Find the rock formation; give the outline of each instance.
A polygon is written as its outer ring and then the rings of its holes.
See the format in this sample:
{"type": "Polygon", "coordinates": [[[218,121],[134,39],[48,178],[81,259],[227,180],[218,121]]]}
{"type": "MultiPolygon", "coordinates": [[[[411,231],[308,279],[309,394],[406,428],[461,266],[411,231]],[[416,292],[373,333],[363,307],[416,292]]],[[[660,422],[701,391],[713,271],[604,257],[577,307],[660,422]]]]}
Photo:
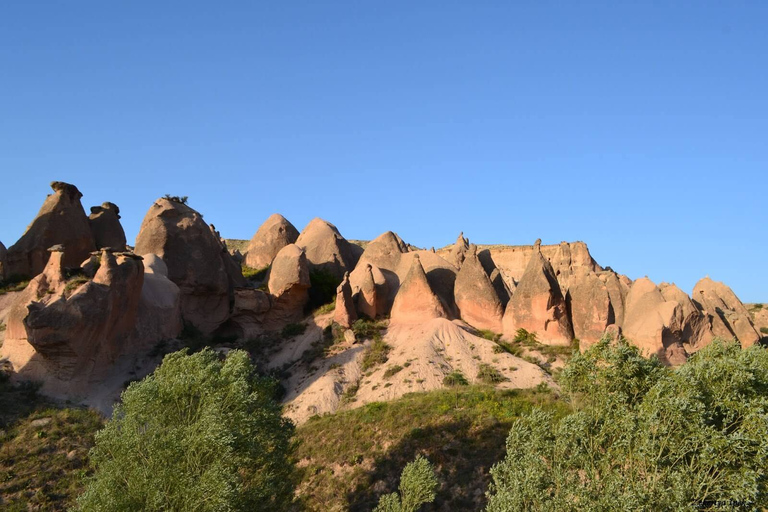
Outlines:
{"type": "Polygon", "coordinates": [[[706,276],[695,285],[692,298],[711,319],[711,328],[714,336],[729,339],[736,337],[744,348],[759,342],[760,337],[751,320],[749,313],[730,288],[721,282],[715,282],[706,276]]]}
{"type": "Polygon", "coordinates": [[[365,263],[364,267],[362,280],[360,284],[360,288],[356,295],[357,311],[363,316],[374,319],[383,313],[384,305],[386,294],[380,292],[380,287],[386,284],[383,275],[380,270],[369,263],[365,263]],[[378,274],[379,279],[378,285],[374,274],[378,274]]]}
{"type": "Polygon", "coordinates": [[[357,315],[352,296],[352,289],[349,280],[349,273],[345,273],[342,283],[338,286],[337,291],[334,315],[334,321],[344,327],[349,328],[357,319],[357,315]]]}
{"type": "Polygon", "coordinates": [[[7,268],[7,250],[1,241],[0,244],[0,281],[8,277],[7,268]]]}
{"type": "Polygon", "coordinates": [[[393,323],[419,323],[435,318],[449,318],[450,316],[444,305],[432,289],[426,275],[418,254],[414,254],[410,270],[401,285],[395,298],[391,313],[391,319],[393,323]]]}
{"type": "Polygon", "coordinates": [[[368,277],[367,272],[367,263],[379,271],[373,270],[373,279],[376,284],[378,297],[381,301],[381,307],[377,306],[378,314],[385,314],[390,309],[396,293],[400,285],[400,278],[398,274],[403,256],[409,250],[407,246],[397,234],[388,231],[370,242],[366,247],[354,269],[350,274],[350,278],[353,294],[358,294],[368,277]]]}
{"type": "Polygon", "coordinates": [[[620,276],[611,270],[604,271],[595,273],[604,284],[614,313],[614,321],[617,326],[623,325],[625,304],[626,298],[632,283],[622,282],[621,278],[626,276],[620,276]]]}
{"type": "Polygon", "coordinates": [[[154,203],[144,218],[136,242],[135,252],[140,255],[155,254],[161,258],[168,268],[168,278],[180,288],[182,314],[184,319],[205,333],[210,333],[227,320],[230,312],[230,298],[233,294],[230,283],[232,277],[228,274],[223,255],[230,256],[222,249],[222,245],[198,212],[186,205],[166,198],[161,198],[154,203]]]}
{"type": "Polygon", "coordinates": [[[109,373],[109,366],[122,354],[135,348],[135,327],[141,299],[144,273],[141,258],[129,253],[115,253],[104,251],[101,257],[101,266],[92,280],[67,280],[64,274],[64,254],[60,248],[54,248],[43,273],[36,277],[15,301],[8,316],[6,341],[2,348],[2,356],[7,357],[20,377],[41,380],[47,385],[55,386],[62,383],[67,386],[84,385],[91,381],[105,378],[109,373]]]}
{"type": "Polygon", "coordinates": [[[305,228],[296,241],[296,245],[304,249],[311,270],[322,270],[327,271],[341,280],[345,272],[353,270],[358,260],[355,249],[339,232],[335,226],[319,218],[314,218],[305,228]]]}
{"type": "Polygon", "coordinates": [[[680,327],[680,338],[684,345],[687,353],[692,353],[712,342],[713,336],[711,328],[707,318],[699,308],[686,293],[674,284],[660,283],[659,288],[664,298],[669,302],[673,302],[678,304],[678,319],[677,323],[680,327]]]}
{"type": "Polygon", "coordinates": [[[96,249],[88,219],[80,201],[82,195],[75,185],[59,182],[53,182],[50,184],[55,193],[48,195],[37,215],[22,236],[7,252],[8,275],[23,275],[32,277],[42,272],[50,255],[47,249],[57,244],[64,247],[62,265],[66,268],[75,268],[96,249]]]}
{"type": "Polygon", "coordinates": [[[579,339],[581,348],[585,348],[600,340],[608,326],[615,323],[614,312],[607,287],[597,274],[584,269],[570,276],[570,283],[566,298],[572,322],[575,337],[579,339]]]}
{"type": "MultiPolygon", "coordinates": [[[[216,332],[225,335],[233,335],[241,339],[248,339],[262,333],[267,325],[267,317],[271,304],[269,295],[261,290],[252,288],[240,287],[234,289],[234,305],[232,313],[227,323],[216,332]]],[[[277,328],[282,327],[278,318],[271,327],[277,328]]]]}
{"type": "Polygon", "coordinates": [[[124,251],[126,248],[126,237],[120,222],[119,208],[114,203],[106,202],[99,206],[91,207],[91,213],[88,218],[94,241],[97,249],[110,248],[116,251],[124,251]]]}
{"type": "Polygon", "coordinates": [[[465,259],[467,252],[469,248],[469,240],[464,237],[462,231],[458,237],[456,241],[450,250],[450,255],[449,262],[453,264],[456,268],[460,269],[465,259]]]}
{"type": "Polygon", "coordinates": [[[489,277],[486,273],[477,256],[477,248],[473,243],[468,249],[455,281],[455,301],[462,319],[471,325],[479,329],[486,329],[500,334],[502,328],[503,307],[500,300],[489,277]]]}
{"type": "Polygon", "coordinates": [[[556,345],[569,345],[573,338],[573,330],[567,314],[566,304],[551,264],[543,256],[538,243],[535,250],[506,308],[503,319],[503,334],[507,337],[513,337],[520,328],[536,333],[541,343],[556,345]]]}
{"type": "Polygon", "coordinates": [[[275,213],[268,218],[259,228],[250,241],[245,258],[245,264],[252,268],[259,269],[264,268],[270,265],[279,251],[286,246],[295,243],[299,236],[298,230],[286,219],[282,215],[275,213]]]}
{"type": "Polygon", "coordinates": [[[168,268],[161,258],[154,254],[143,255],[144,271],[144,277],[135,330],[135,338],[142,340],[163,340],[175,338],[182,332],[181,300],[179,287],[168,278],[168,268]]]}
{"type": "Polygon", "coordinates": [[[673,364],[680,364],[686,361],[687,354],[683,345],[683,317],[682,308],[676,300],[667,301],[659,288],[649,278],[642,278],[634,281],[626,300],[624,322],[622,327],[624,336],[647,356],[656,355],[663,361],[673,364]]]}
{"type": "Polygon", "coordinates": [[[308,291],[310,287],[309,266],[305,252],[298,246],[293,243],[281,249],[273,261],[268,280],[268,289],[271,296],[271,308],[268,313],[268,328],[279,328],[291,322],[296,322],[301,320],[303,316],[303,311],[308,299],[308,291]]]}

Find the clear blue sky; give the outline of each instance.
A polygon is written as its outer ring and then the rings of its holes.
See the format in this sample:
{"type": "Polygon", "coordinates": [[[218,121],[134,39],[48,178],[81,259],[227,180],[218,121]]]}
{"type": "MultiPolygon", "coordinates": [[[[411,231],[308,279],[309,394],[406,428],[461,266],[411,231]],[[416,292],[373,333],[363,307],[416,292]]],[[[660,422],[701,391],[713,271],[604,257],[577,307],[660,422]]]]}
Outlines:
{"type": "Polygon", "coordinates": [[[756,1],[595,2],[146,2],[2,2],[0,17],[0,240],[10,247],[38,211],[53,179],[77,184],[86,208],[108,200],[119,204],[130,244],[151,201],[163,194],[185,195],[225,237],[249,238],[268,215],[280,211],[300,229],[316,215],[335,223],[347,238],[369,239],[391,229],[416,246],[445,246],[462,230],[473,242],[517,244],[585,240],[598,262],[630,276],[675,282],[688,292],[703,275],[727,282],[744,301],[768,301],[766,204],[768,179],[768,2],[756,1]]]}

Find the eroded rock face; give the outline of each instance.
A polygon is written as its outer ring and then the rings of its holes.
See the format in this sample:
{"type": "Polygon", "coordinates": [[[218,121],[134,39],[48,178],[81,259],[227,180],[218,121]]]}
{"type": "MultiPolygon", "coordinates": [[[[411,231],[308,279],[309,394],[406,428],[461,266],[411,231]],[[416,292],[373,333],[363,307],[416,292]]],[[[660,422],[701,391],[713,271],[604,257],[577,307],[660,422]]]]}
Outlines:
{"type": "Polygon", "coordinates": [[[227,324],[234,329],[230,332],[225,331],[223,334],[233,334],[238,337],[247,339],[257,335],[263,332],[267,318],[268,313],[271,305],[269,295],[259,289],[239,287],[234,290],[234,307],[230,319],[227,324]]]}
{"type": "Polygon", "coordinates": [[[167,266],[159,256],[152,254],[143,255],[144,271],[144,279],[135,330],[135,338],[142,340],[162,340],[175,338],[182,332],[181,296],[179,287],[169,279],[167,266]]]}
{"type": "Polygon", "coordinates": [[[0,280],[4,279],[8,277],[7,270],[7,250],[1,241],[0,244],[0,280]]]}
{"type": "Polygon", "coordinates": [[[535,247],[537,248],[530,260],[507,306],[503,319],[503,335],[512,338],[520,327],[536,334],[542,343],[556,345],[569,345],[573,338],[573,330],[567,314],[566,304],[551,264],[542,256],[539,241],[535,247]]]}
{"type": "Polygon", "coordinates": [[[617,327],[623,325],[626,298],[632,283],[622,282],[622,277],[626,278],[626,276],[620,276],[611,270],[604,271],[595,273],[604,284],[609,297],[614,314],[614,320],[617,327]]]}
{"type": "Polygon", "coordinates": [[[695,285],[692,298],[711,319],[711,328],[714,336],[726,339],[737,338],[743,347],[747,347],[757,343],[760,337],[751,320],[749,313],[741,302],[729,287],[721,282],[717,282],[705,277],[695,285]]]}
{"type": "Polygon", "coordinates": [[[357,319],[357,315],[352,296],[352,289],[349,280],[349,273],[345,273],[342,283],[337,287],[336,304],[334,315],[334,321],[344,327],[349,328],[357,319]]]}
{"type": "Polygon", "coordinates": [[[418,254],[414,254],[410,270],[398,290],[391,312],[391,322],[396,323],[418,323],[437,318],[450,318],[449,312],[433,290],[430,285],[418,254]]]}
{"type": "Polygon", "coordinates": [[[360,284],[360,288],[356,296],[357,310],[361,315],[373,319],[382,314],[383,305],[385,298],[385,294],[380,292],[381,285],[386,285],[385,278],[379,269],[367,262],[364,266],[364,271],[362,280],[360,284]]]}
{"type": "Polygon", "coordinates": [[[450,255],[449,262],[453,264],[456,268],[460,269],[466,257],[470,245],[468,239],[463,236],[463,232],[461,232],[450,251],[450,255]]]}
{"type": "Polygon", "coordinates": [[[688,354],[692,353],[709,344],[712,340],[713,336],[709,321],[704,313],[695,304],[687,294],[674,284],[660,283],[659,288],[664,298],[669,302],[674,302],[678,304],[678,323],[681,330],[680,337],[688,354]]]}
{"type": "Polygon", "coordinates": [[[656,354],[661,360],[671,364],[680,364],[686,361],[687,354],[683,345],[683,315],[681,305],[676,301],[667,301],[657,286],[647,278],[641,278],[634,282],[627,297],[624,322],[622,327],[624,336],[647,356],[656,354]]]}
{"type": "Polygon", "coordinates": [[[92,280],[78,281],[66,280],[63,273],[64,252],[53,251],[45,268],[17,298],[8,315],[6,341],[2,348],[2,356],[7,357],[20,377],[38,380],[51,385],[62,383],[68,386],[83,385],[106,378],[111,364],[122,354],[136,348],[135,326],[140,306],[144,276],[142,259],[130,253],[102,252],[100,268],[92,280]]]}
{"type": "Polygon", "coordinates": [[[279,328],[289,323],[300,321],[303,316],[303,311],[308,299],[308,291],[310,287],[309,266],[304,250],[293,243],[280,250],[273,262],[269,274],[268,287],[271,298],[271,308],[268,313],[266,323],[269,328],[279,328]]]}
{"type": "Polygon", "coordinates": [[[305,228],[296,241],[296,245],[304,249],[311,270],[323,270],[329,272],[340,280],[347,271],[352,272],[359,258],[356,251],[352,246],[339,232],[335,226],[319,218],[314,218],[305,228]]]}
{"type": "Polygon", "coordinates": [[[279,251],[286,246],[295,243],[299,236],[298,230],[286,219],[281,215],[276,213],[270,216],[259,228],[250,241],[245,258],[245,263],[248,267],[259,269],[264,268],[270,265],[279,251]]]}
{"type": "Polygon", "coordinates": [[[571,317],[575,337],[579,339],[581,347],[588,347],[600,340],[609,325],[615,324],[615,317],[608,290],[605,284],[595,272],[584,271],[571,275],[569,288],[566,296],[566,300],[571,317]]]}
{"type": "MultiPolygon", "coordinates": [[[[358,294],[365,285],[370,295],[370,286],[367,282],[368,276],[367,264],[372,265],[373,279],[375,283],[377,296],[382,304],[375,309],[381,314],[386,314],[390,309],[396,293],[400,285],[401,276],[398,274],[404,254],[409,252],[408,247],[397,234],[388,231],[375,239],[368,244],[355,268],[350,274],[350,283],[352,287],[353,294],[358,294]]],[[[402,277],[407,273],[407,268],[402,277]]]]}
{"type": "Polygon", "coordinates": [[[182,314],[185,321],[189,322],[204,333],[210,333],[227,320],[230,313],[230,299],[233,295],[231,268],[223,257],[231,259],[222,244],[198,212],[186,205],[162,197],[154,203],[144,218],[136,242],[135,252],[140,255],[155,254],[161,258],[168,268],[168,278],[180,288],[182,314]]]}
{"type": "Polygon", "coordinates": [[[48,249],[55,245],[63,245],[64,251],[61,264],[67,268],[75,268],[96,248],[88,219],[80,201],[82,195],[75,185],[59,182],[52,182],[51,187],[54,191],[46,199],[37,215],[20,239],[7,250],[8,275],[16,274],[30,276],[35,276],[43,271],[50,255],[48,249]]]}
{"type": "Polygon", "coordinates": [[[461,318],[471,325],[479,329],[486,329],[497,333],[501,333],[503,312],[502,305],[492,282],[486,273],[477,256],[477,248],[473,243],[468,249],[455,281],[455,299],[461,318]]]}
{"type": "Polygon", "coordinates": [[[91,207],[91,213],[88,218],[91,230],[97,249],[110,248],[115,251],[125,251],[126,247],[126,237],[120,222],[119,208],[114,203],[106,202],[99,206],[91,207]]]}

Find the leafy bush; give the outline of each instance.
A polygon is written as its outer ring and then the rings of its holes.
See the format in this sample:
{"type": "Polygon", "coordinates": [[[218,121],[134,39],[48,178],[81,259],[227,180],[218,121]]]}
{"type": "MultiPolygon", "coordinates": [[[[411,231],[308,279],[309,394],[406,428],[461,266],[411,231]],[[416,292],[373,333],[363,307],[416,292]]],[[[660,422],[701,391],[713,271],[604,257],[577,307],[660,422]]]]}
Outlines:
{"type": "Polygon", "coordinates": [[[386,323],[382,321],[375,321],[368,318],[360,318],[354,322],[351,328],[354,333],[357,340],[360,341],[367,339],[375,339],[373,340],[381,339],[381,333],[386,327],[386,323]]]}
{"type": "Polygon", "coordinates": [[[232,351],[222,363],[210,348],[192,355],[179,352],[168,355],[154,373],[141,381],[132,383],[122,395],[122,403],[116,407],[113,418],[96,436],[96,444],[89,455],[96,473],[88,480],[86,491],[78,500],[80,510],[130,511],[137,510],[215,511],[222,510],[283,510],[292,499],[291,466],[288,457],[293,425],[281,416],[281,407],[272,399],[274,381],[256,376],[245,351],[232,351]]]}
{"type": "Polygon", "coordinates": [[[377,365],[385,363],[388,359],[388,354],[391,349],[392,348],[381,339],[375,339],[366,349],[363,355],[361,366],[362,370],[365,371],[377,365]]]}
{"type": "Polygon", "coordinates": [[[536,333],[530,332],[523,328],[519,328],[516,332],[515,336],[513,340],[514,342],[523,344],[524,345],[534,346],[539,343],[537,337],[536,333]]]}
{"type": "Polygon", "coordinates": [[[490,365],[482,362],[479,366],[477,377],[481,382],[492,385],[500,383],[509,380],[494,367],[490,365]]]}
{"type": "Polygon", "coordinates": [[[8,277],[4,280],[0,280],[0,295],[7,294],[5,293],[20,291],[24,290],[29,283],[30,277],[25,275],[15,274],[8,277]]]}
{"type": "Polygon", "coordinates": [[[461,386],[468,386],[469,384],[466,378],[461,371],[455,370],[445,376],[443,380],[443,385],[448,387],[461,386]]]}
{"type": "Polygon", "coordinates": [[[388,367],[386,371],[384,372],[383,377],[383,378],[387,379],[393,376],[402,370],[403,370],[403,366],[399,365],[393,365],[395,366],[388,367]]]}
{"type": "Polygon", "coordinates": [[[489,330],[479,330],[478,335],[483,338],[488,340],[497,342],[501,339],[501,334],[495,333],[493,331],[489,330]]]}
{"type": "Polygon", "coordinates": [[[168,194],[164,194],[163,198],[168,200],[174,202],[186,205],[188,200],[188,196],[173,196],[168,194]]]}
{"type": "Polygon", "coordinates": [[[424,503],[432,503],[436,497],[437,479],[433,468],[427,459],[419,455],[403,469],[399,488],[400,494],[393,493],[382,496],[374,512],[416,512],[424,503]]]}
{"type": "Polygon", "coordinates": [[[290,323],[285,326],[281,331],[281,335],[283,338],[287,338],[295,336],[302,334],[306,331],[307,325],[304,323],[290,323]]]}
{"type": "Polygon", "coordinates": [[[677,370],[666,368],[655,359],[644,359],[636,348],[620,341],[613,346],[605,339],[583,354],[575,356],[562,373],[561,386],[574,403],[582,406],[558,422],[550,413],[535,411],[514,423],[507,440],[507,457],[491,469],[493,481],[488,493],[488,511],[515,510],[570,510],[576,508],[596,510],[755,510],[768,504],[768,448],[764,441],[768,426],[768,351],[758,346],[743,350],[737,344],[714,341],[677,370]]]}
{"type": "Polygon", "coordinates": [[[768,334],[768,327],[760,327],[760,332],[763,334],[768,334]]]}

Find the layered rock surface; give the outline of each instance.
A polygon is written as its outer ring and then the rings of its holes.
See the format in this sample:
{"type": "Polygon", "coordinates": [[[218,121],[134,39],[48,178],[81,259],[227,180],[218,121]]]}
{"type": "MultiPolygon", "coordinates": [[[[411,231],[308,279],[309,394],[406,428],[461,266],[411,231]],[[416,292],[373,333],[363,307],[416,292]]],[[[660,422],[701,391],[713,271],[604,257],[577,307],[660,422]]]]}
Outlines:
{"type": "Polygon", "coordinates": [[[402,283],[395,298],[391,313],[391,319],[393,323],[418,323],[437,318],[449,318],[449,313],[430,285],[418,254],[415,254],[412,259],[411,268],[402,283]]]}

